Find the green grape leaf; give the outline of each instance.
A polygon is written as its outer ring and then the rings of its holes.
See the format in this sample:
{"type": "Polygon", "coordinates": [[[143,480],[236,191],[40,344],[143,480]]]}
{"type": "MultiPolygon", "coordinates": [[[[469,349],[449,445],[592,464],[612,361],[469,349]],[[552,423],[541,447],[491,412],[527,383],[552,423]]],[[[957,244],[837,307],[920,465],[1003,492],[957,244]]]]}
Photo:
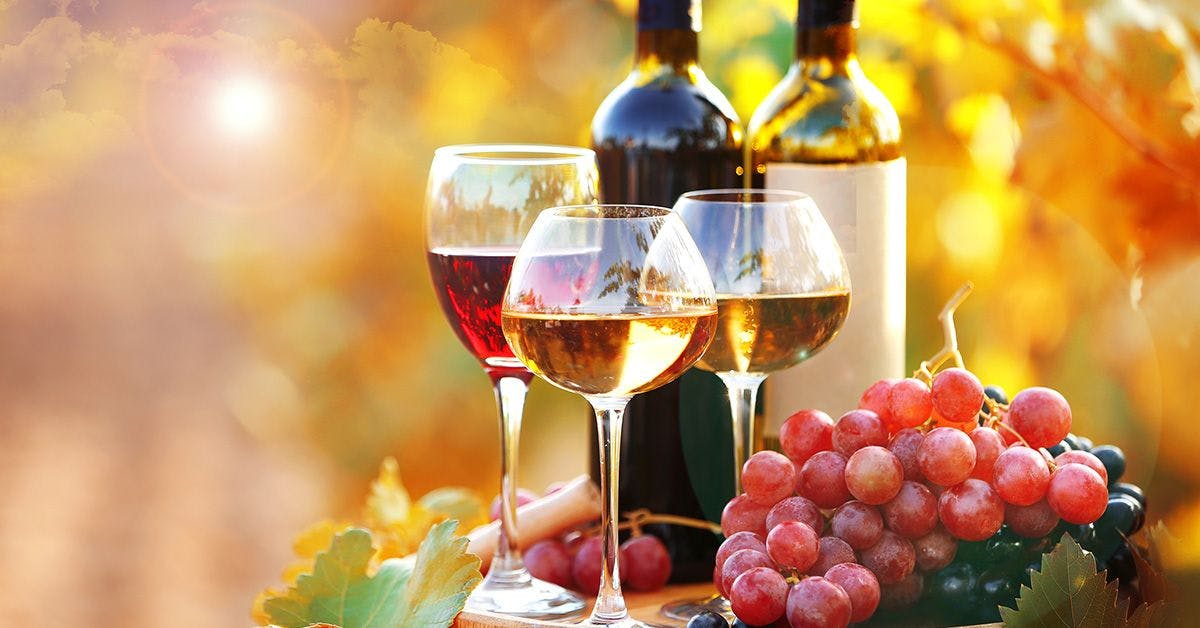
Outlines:
{"type": "Polygon", "coordinates": [[[482,578],[479,568],[481,563],[480,559],[467,551],[468,539],[453,535],[458,522],[451,520],[439,524],[432,529],[420,546],[412,572],[412,576],[397,607],[400,611],[396,625],[406,628],[423,628],[429,626],[448,626],[462,609],[469,594],[482,578]]]}
{"type": "Polygon", "coordinates": [[[1032,626],[1058,626],[1069,627],[1102,626],[1122,627],[1126,624],[1128,600],[1118,601],[1118,584],[1107,582],[1105,572],[1097,572],[1094,556],[1083,550],[1069,535],[1065,534],[1049,554],[1043,556],[1041,571],[1032,573],[1030,586],[1022,586],[1016,602],[1017,610],[1000,606],[1002,620],[1007,627],[1032,626]]]}
{"type": "Polygon", "coordinates": [[[394,558],[382,561],[373,576],[367,573],[374,551],[368,530],[354,528],[336,535],[327,550],[317,554],[311,573],[302,574],[286,594],[265,600],[263,608],[273,624],[286,628],[302,628],[315,624],[325,623],[347,628],[401,628],[433,626],[448,626],[464,605],[467,595],[480,579],[478,558],[466,552],[466,538],[453,536],[457,521],[446,521],[434,527],[422,543],[415,558],[394,558]]]}

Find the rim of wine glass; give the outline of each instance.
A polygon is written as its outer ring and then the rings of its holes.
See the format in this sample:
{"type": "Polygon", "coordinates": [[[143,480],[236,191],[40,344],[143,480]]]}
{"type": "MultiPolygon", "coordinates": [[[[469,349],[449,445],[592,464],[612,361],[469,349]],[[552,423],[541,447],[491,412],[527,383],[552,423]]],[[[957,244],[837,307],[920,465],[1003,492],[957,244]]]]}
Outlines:
{"type": "Polygon", "coordinates": [[[812,201],[812,197],[806,193],[790,190],[763,188],[722,188],[690,191],[683,194],[679,197],[680,201],[687,200],[714,204],[743,205],[775,205],[792,203],[805,200],[812,201]],[[758,194],[763,198],[759,200],[739,198],[758,194]]]}
{"type": "Polygon", "coordinates": [[[591,203],[551,207],[542,211],[540,215],[558,219],[599,220],[648,220],[659,219],[677,214],[673,209],[655,205],[616,203],[591,203]],[[647,215],[623,216],[591,215],[569,215],[573,212],[594,212],[612,209],[647,210],[647,215]]]}
{"type": "Polygon", "coordinates": [[[567,164],[595,159],[595,153],[592,149],[574,146],[547,144],[498,143],[498,144],[477,143],[450,145],[437,148],[434,152],[435,158],[453,158],[464,163],[510,165],[567,164]]]}

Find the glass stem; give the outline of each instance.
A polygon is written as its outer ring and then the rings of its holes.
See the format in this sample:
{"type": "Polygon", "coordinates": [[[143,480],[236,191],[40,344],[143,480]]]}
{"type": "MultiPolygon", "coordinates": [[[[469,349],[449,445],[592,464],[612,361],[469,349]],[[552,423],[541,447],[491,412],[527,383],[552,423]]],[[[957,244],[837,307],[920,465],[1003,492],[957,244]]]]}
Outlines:
{"type": "Polygon", "coordinates": [[[595,410],[598,434],[600,435],[599,452],[602,503],[601,528],[602,567],[600,586],[590,621],[594,624],[608,624],[622,621],[629,615],[621,592],[618,559],[619,546],[618,533],[618,488],[623,414],[630,398],[588,397],[588,400],[595,410]]]}
{"type": "Polygon", "coordinates": [[[718,374],[728,388],[733,428],[735,494],[742,494],[741,475],[742,468],[754,445],[755,423],[755,408],[758,388],[766,378],[766,374],[734,373],[718,374]]]}
{"type": "Polygon", "coordinates": [[[519,547],[516,512],[517,502],[517,469],[519,437],[523,414],[523,408],[528,388],[528,381],[522,377],[498,375],[493,377],[493,385],[500,416],[501,463],[502,467],[500,499],[500,526],[499,537],[488,578],[493,581],[519,580],[524,577],[525,569],[519,547]]]}

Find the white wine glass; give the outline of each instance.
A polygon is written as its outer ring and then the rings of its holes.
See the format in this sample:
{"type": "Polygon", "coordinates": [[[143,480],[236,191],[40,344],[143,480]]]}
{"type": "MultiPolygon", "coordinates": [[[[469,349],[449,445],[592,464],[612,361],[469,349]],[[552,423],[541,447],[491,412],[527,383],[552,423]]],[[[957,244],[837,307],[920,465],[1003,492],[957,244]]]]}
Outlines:
{"type": "MultiPolygon", "coordinates": [[[[754,447],[754,415],[758,388],[768,375],[799,364],[827,346],[841,329],[850,308],[850,277],[841,249],[815,203],[806,194],[780,190],[749,189],[697,190],[681,196],[674,207],[688,227],[710,271],[717,294],[718,314],[715,338],[696,367],[716,373],[728,388],[733,428],[735,493],[741,493],[741,468],[754,447]]],[[[666,604],[661,613],[669,618],[684,620],[706,610],[729,614],[728,602],[717,595],[703,600],[685,600],[666,604]]]]}
{"type": "Polygon", "coordinates": [[[561,587],[533,578],[525,568],[519,548],[516,508],[518,444],[524,401],[532,375],[513,355],[504,338],[500,322],[501,301],[518,247],[540,211],[556,205],[597,201],[598,175],[594,151],[577,147],[515,144],[511,145],[457,145],[437,149],[429,174],[425,204],[426,256],[434,288],[446,318],[464,346],[477,358],[492,382],[500,416],[501,482],[500,534],[487,576],[466,601],[467,608],[535,619],[559,619],[580,615],[586,606],[581,597],[561,587]]]}
{"type": "Polygon", "coordinates": [[[602,511],[602,563],[600,589],[589,621],[590,625],[640,626],[629,616],[621,593],[617,528],[620,437],[624,409],[634,395],[662,386],[680,376],[700,358],[712,339],[716,321],[715,294],[708,270],[679,215],[663,207],[620,205],[590,205],[548,209],[539,216],[517,254],[503,304],[502,323],[505,336],[517,357],[534,373],[556,386],[584,396],[594,408],[600,440],[602,511]]]}

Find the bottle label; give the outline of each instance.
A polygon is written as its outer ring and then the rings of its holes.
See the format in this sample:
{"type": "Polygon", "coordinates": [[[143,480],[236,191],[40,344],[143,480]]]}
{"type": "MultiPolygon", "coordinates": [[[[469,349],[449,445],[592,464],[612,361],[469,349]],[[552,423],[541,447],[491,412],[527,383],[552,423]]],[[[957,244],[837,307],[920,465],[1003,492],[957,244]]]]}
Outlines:
{"type": "Polygon", "coordinates": [[[698,0],[640,0],[638,7],[637,30],[678,30],[685,29],[700,32],[701,8],[698,0]]]}
{"type": "Polygon", "coordinates": [[[906,160],[901,159],[863,164],[817,164],[773,163],[766,165],[765,184],[767,188],[795,190],[811,195],[841,246],[851,277],[851,307],[842,331],[822,351],[795,367],[769,376],[765,383],[765,417],[763,433],[768,440],[777,438],[782,421],[800,409],[821,409],[835,418],[856,407],[862,392],[877,379],[904,376],[906,273],[906,160]]]}

